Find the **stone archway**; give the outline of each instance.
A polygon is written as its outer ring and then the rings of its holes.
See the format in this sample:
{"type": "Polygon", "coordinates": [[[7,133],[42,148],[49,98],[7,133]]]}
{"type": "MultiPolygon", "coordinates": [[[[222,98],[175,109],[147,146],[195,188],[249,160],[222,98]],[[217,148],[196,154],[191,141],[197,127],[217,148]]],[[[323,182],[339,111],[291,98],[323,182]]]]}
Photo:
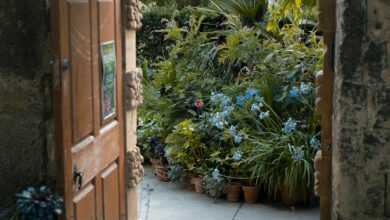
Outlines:
{"type": "MultiPolygon", "coordinates": [[[[317,77],[318,89],[317,109],[322,117],[322,150],[316,164],[319,171],[317,184],[321,200],[321,220],[336,219],[366,220],[377,219],[386,219],[390,217],[389,171],[390,167],[388,160],[390,156],[390,71],[389,59],[390,17],[386,14],[390,9],[390,3],[383,0],[319,0],[320,19],[320,28],[324,34],[324,38],[327,48],[323,73],[317,77]]],[[[135,68],[135,28],[131,28],[127,33],[128,70],[135,68]]],[[[136,123],[136,111],[132,110],[127,113],[128,145],[129,150],[135,146],[134,138],[136,123]]],[[[134,188],[128,192],[129,219],[135,219],[136,206],[134,188]]]]}

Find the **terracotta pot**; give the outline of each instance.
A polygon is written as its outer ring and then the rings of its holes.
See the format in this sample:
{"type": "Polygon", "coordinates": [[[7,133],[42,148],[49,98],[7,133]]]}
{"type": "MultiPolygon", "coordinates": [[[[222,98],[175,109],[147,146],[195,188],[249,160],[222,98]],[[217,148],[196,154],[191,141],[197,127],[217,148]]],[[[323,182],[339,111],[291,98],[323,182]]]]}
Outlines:
{"type": "Polygon", "coordinates": [[[238,202],[240,200],[241,194],[241,185],[237,183],[231,183],[225,187],[226,199],[231,202],[238,202]]]}
{"type": "Polygon", "coordinates": [[[281,192],[281,199],[282,203],[286,206],[292,206],[300,204],[304,204],[307,203],[309,195],[309,193],[303,188],[305,187],[301,187],[293,191],[293,193],[290,193],[289,187],[286,184],[282,187],[281,192]]]}
{"type": "Polygon", "coordinates": [[[160,159],[150,159],[151,163],[154,170],[154,174],[157,176],[160,181],[167,182],[169,181],[168,173],[168,169],[163,163],[160,159]]]}
{"type": "Polygon", "coordinates": [[[191,180],[191,184],[194,186],[195,192],[199,193],[203,193],[203,177],[199,176],[195,176],[197,177],[192,177],[191,180]]]}
{"type": "Polygon", "coordinates": [[[191,181],[191,177],[186,175],[184,178],[183,183],[184,188],[187,190],[191,191],[195,191],[194,186],[191,181]]]}
{"type": "Polygon", "coordinates": [[[245,202],[250,203],[256,203],[258,201],[258,197],[259,191],[257,187],[255,186],[243,186],[242,188],[244,195],[245,202]]]}

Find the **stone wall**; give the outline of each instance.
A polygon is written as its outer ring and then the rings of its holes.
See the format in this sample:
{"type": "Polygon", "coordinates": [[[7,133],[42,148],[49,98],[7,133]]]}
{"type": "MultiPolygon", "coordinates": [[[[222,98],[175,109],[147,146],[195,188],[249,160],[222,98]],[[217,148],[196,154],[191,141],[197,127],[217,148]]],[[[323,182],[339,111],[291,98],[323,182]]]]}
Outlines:
{"type": "Polygon", "coordinates": [[[48,166],[47,161],[48,152],[53,150],[47,147],[52,144],[52,129],[51,94],[50,96],[52,78],[50,62],[49,39],[49,20],[46,0],[0,0],[0,7],[0,207],[13,203],[15,192],[28,185],[39,184],[46,180],[48,166]]]}
{"type": "Polygon", "coordinates": [[[332,219],[339,220],[382,220],[390,217],[390,72],[390,0],[337,0],[337,17],[336,52],[334,100],[333,159],[333,208],[332,219]]]}

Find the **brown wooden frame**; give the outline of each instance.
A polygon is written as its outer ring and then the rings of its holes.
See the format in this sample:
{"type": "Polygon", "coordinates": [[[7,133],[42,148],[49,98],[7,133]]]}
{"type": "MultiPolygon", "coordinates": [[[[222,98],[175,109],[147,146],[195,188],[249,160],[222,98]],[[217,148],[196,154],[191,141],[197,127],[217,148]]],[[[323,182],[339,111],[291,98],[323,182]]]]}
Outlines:
{"type": "Polygon", "coordinates": [[[317,111],[321,116],[321,155],[319,168],[320,176],[319,180],[320,210],[320,220],[331,220],[332,198],[332,132],[333,98],[334,63],[334,58],[336,23],[336,0],[319,0],[319,28],[323,32],[325,47],[326,45],[326,53],[324,57],[324,66],[322,74],[317,77],[317,94],[316,107],[317,111]]]}

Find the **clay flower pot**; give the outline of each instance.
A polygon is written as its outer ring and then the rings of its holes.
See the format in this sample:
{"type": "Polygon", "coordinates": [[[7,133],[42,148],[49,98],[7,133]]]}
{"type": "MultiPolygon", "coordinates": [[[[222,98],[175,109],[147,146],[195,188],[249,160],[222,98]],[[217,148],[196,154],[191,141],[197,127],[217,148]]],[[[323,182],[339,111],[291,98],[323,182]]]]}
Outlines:
{"type": "Polygon", "coordinates": [[[294,190],[294,192],[290,194],[290,192],[289,188],[287,184],[284,184],[284,185],[280,191],[281,196],[281,200],[284,206],[294,206],[299,204],[303,204],[307,203],[309,197],[309,193],[307,191],[304,187],[300,187],[294,190]]]}
{"type": "Polygon", "coordinates": [[[155,177],[156,175],[160,181],[167,182],[169,181],[168,173],[168,169],[163,163],[160,159],[150,159],[150,161],[154,170],[155,177]]]}
{"type": "Polygon", "coordinates": [[[231,202],[238,202],[240,200],[241,194],[241,185],[238,183],[231,183],[227,185],[226,184],[225,191],[226,195],[226,199],[231,202]]]}
{"type": "Polygon", "coordinates": [[[252,204],[257,202],[258,201],[258,197],[259,191],[257,187],[255,186],[242,186],[242,189],[244,194],[244,198],[246,203],[250,203],[252,204]]]}
{"type": "Polygon", "coordinates": [[[199,193],[203,193],[203,177],[199,176],[194,176],[193,178],[192,176],[191,183],[194,186],[195,192],[199,193]]]}

